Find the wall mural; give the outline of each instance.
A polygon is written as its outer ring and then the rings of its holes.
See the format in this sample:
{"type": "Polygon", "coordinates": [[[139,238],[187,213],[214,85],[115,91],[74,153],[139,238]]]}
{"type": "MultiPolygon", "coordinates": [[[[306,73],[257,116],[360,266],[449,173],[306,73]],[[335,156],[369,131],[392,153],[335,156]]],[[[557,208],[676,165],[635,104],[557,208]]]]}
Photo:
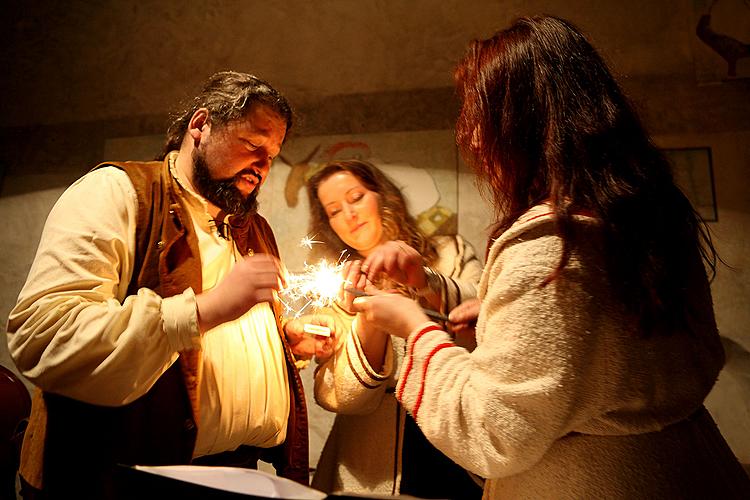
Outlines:
{"type": "Polygon", "coordinates": [[[699,82],[709,82],[750,77],[750,0],[694,0],[693,5],[696,18],[694,48],[696,75],[699,82]]]}

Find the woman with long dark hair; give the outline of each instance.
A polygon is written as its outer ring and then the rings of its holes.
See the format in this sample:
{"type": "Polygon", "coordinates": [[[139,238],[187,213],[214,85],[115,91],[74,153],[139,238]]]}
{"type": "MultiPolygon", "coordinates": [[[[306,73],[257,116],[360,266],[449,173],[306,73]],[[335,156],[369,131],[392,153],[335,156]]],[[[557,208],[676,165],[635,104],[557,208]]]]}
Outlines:
{"type": "Polygon", "coordinates": [[[748,479],[702,404],[725,361],[716,327],[705,264],[713,274],[717,258],[705,224],[673,181],[669,164],[652,142],[602,58],[577,28],[560,18],[545,16],[521,19],[489,39],[473,42],[454,74],[462,104],[457,126],[457,141],[480,186],[495,208],[495,223],[488,243],[486,264],[479,286],[480,305],[476,330],[477,348],[472,352],[460,348],[408,298],[390,294],[354,300],[360,330],[407,338],[407,356],[395,395],[438,449],[467,469],[487,479],[484,492],[487,498],[600,498],[733,497],[749,494],[748,479]]]}

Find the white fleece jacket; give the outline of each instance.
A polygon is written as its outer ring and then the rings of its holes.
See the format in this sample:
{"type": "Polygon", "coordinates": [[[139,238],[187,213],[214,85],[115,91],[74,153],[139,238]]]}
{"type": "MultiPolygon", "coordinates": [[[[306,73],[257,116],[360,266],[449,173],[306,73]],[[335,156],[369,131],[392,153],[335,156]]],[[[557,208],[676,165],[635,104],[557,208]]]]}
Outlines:
{"type": "Polygon", "coordinates": [[[530,210],[492,244],[478,290],[482,303],[476,331],[477,347],[472,353],[454,344],[446,333],[428,324],[411,335],[395,395],[415,418],[429,441],[466,469],[486,478],[485,498],[593,498],[684,497],[702,493],[721,494],[728,485],[743,489],[748,482],[702,404],[723,365],[723,355],[713,315],[710,290],[700,261],[692,271],[694,337],[684,331],[648,338],[639,335],[637,322],[623,311],[604,272],[604,257],[597,220],[577,216],[575,229],[584,233],[588,245],[573,254],[562,275],[547,286],[539,286],[558,264],[562,247],[549,206],[541,205],[530,210]]]}

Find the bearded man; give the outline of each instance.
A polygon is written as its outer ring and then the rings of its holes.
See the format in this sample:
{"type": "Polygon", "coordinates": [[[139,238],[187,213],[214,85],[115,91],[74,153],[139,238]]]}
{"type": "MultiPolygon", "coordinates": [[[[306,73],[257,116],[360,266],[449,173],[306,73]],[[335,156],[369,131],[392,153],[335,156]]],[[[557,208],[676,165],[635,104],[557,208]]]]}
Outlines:
{"type": "Polygon", "coordinates": [[[211,77],[201,92],[170,126],[163,157],[157,162],[109,162],[99,165],[67,189],[50,212],[29,277],[9,318],[7,331],[11,355],[21,373],[37,386],[30,423],[25,436],[20,469],[24,495],[106,498],[114,495],[116,464],[192,464],[256,467],[259,459],[272,463],[280,475],[308,484],[307,418],[303,390],[290,345],[300,340],[305,321],[336,328],[325,316],[285,322],[276,293],[285,283],[285,273],[271,227],[257,212],[257,196],[292,124],[292,110],[284,97],[264,81],[245,73],[223,72],[211,77]]]}

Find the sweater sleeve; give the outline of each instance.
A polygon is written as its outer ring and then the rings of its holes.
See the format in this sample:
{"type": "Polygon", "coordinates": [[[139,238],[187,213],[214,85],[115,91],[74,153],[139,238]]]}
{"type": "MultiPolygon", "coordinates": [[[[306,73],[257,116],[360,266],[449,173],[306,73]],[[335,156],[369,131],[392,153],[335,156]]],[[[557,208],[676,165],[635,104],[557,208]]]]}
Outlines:
{"type": "Polygon", "coordinates": [[[331,310],[341,321],[343,334],[339,336],[333,355],[316,368],[314,379],[314,393],[317,404],[330,411],[343,414],[368,414],[376,409],[384,396],[388,381],[394,370],[394,357],[392,341],[389,336],[385,350],[385,358],[382,371],[378,372],[371,367],[364,353],[356,331],[356,319],[335,305],[331,310]]]}
{"type": "Polygon", "coordinates": [[[125,296],[133,270],[137,197],[127,174],[113,167],[106,167],[87,174],[65,191],[48,216],[34,262],[16,305],[9,316],[7,331],[10,354],[23,375],[40,388],[90,403],[111,406],[126,404],[145,394],[162,374],[178,358],[178,351],[189,349],[200,343],[194,293],[189,289],[180,295],[163,299],[150,289],[140,289],[136,295],[125,296]]]}
{"type": "Polygon", "coordinates": [[[432,238],[438,252],[438,259],[434,266],[439,275],[441,283],[441,309],[447,313],[461,303],[477,296],[477,284],[481,276],[483,267],[472,245],[459,235],[453,236],[443,236],[432,238]]]}
{"type": "Polygon", "coordinates": [[[517,240],[506,246],[488,266],[489,283],[483,300],[477,327],[477,348],[471,353],[453,343],[448,335],[435,325],[427,325],[408,337],[406,357],[397,389],[397,397],[412,414],[428,439],[448,456],[468,470],[488,478],[505,476],[521,472],[536,463],[555,440],[568,433],[584,398],[581,394],[587,377],[587,361],[594,347],[587,339],[592,319],[576,312],[578,303],[591,300],[582,284],[584,277],[571,265],[555,282],[543,287],[539,286],[555,267],[559,258],[561,246],[557,237],[545,235],[517,240]]]}

